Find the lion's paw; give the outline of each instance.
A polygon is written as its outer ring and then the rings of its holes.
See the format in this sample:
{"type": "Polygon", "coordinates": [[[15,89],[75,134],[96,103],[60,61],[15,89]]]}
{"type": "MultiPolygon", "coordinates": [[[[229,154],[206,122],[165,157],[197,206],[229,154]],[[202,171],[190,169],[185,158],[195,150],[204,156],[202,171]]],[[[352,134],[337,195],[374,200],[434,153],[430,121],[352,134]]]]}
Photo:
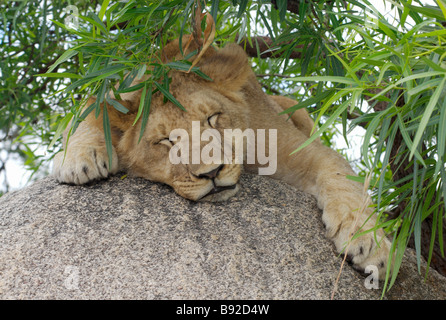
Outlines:
{"type": "Polygon", "coordinates": [[[53,166],[53,175],[59,182],[79,185],[84,184],[93,180],[106,178],[110,174],[115,174],[118,170],[118,158],[115,150],[113,147],[112,167],[109,169],[109,160],[106,149],[105,147],[73,147],[68,148],[66,155],[64,160],[64,150],[55,155],[53,166]]]}
{"type": "Polygon", "coordinates": [[[369,221],[364,224],[364,220],[355,221],[355,217],[351,216],[340,220],[330,219],[324,213],[323,219],[327,229],[327,237],[331,239],[334,243],[338,252],[344,257],[346,254],[346,260],[356,270],[363,273],[368,269],[372,268],[379,271],[379,279],[384,279],[386,274],[391,244],[389,240],[384,235],[383,230],[379,229],[375,232],[371,231],[357,237],[353,236],[359,231],[359,233],[372,229],[375,225],[369,221]]]}

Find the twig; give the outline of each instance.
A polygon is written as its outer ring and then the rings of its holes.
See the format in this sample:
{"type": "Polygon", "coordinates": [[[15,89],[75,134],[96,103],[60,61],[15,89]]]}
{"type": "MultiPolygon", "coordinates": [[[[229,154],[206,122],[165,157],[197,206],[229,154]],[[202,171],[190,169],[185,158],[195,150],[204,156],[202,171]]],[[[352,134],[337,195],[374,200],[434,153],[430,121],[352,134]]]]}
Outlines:
{"type": "Polygon", "coordinates": [[[291,78],[293,77],[289,75],[277,74],[256,74],[257,77],[263,77],[261,78],[270,77],[276,77],[287,78],[291,78]]]}
{"type": "Polygon", "coordinates": [[[367,207],[368,207],[369,203],[369,199],[367,191],[369,187],[371,178],[371,174],[369,173],[368,173],[365,178],[364,186],[363,191],[362,203],[357,213],[356,218],[353,224],[349,233],[350,238],[349,239],[346,246],[344,251],[344,255],[338,275],[335,282],[331,297],[331,300],[333,300],[338,287],[338,283],[341,275],[344,264],[348,255],[348,250],[352,240],[352,237],[355,235],[354,230],[356,227],[360,216],[364,214],[367,207]]]}

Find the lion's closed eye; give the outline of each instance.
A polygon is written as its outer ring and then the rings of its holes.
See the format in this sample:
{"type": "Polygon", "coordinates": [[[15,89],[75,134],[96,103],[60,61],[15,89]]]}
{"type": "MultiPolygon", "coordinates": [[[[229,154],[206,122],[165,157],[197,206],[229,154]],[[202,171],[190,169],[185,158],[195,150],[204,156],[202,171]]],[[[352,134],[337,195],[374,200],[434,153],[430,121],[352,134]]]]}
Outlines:
{"type": "Polygon", "coordinates": [[[169,147],[172,147],[173,146],[173,142],[167,137],[166,138],[160,139],[160,140],[156,142],[156,144],[160,144],[165,145],[169,147]]]}
{"type": "Polygon", "coordinates": [[[218,117],[221,113],[219,112],[214,114],[209,117],[208,117],[207,121],[209,125],[213,128],[216,128],[217,124],[218,117]]]}

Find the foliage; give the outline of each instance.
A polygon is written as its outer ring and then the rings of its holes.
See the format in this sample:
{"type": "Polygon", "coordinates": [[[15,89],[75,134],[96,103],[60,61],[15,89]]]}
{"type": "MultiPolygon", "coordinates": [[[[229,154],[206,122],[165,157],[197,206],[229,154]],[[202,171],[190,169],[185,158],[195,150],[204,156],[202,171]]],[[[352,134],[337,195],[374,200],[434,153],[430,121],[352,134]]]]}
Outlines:
{"type": "MultiPolygon", "coordinates": [[[[4,176],[4,182],[0,189],[8,192],[9,184],[6,178],[6,165],[9,159],[20,159],[29,170],[38,177],[44,176],[48,170],[48,161],[53,153],[53,149],[46,150],[54,135],[54,131],[61,119],[59,115],[68,110],[73,105],[67,100],[67,96],[58,92],[67,85],[67,80],[63,78],[41,77],[37,75],[47,72],[49,68],[69,46],[69,41],[73,38],[71,34],[54,25],[50,19],[62,22],[67,2],[47,1],[0,1],[0,147],[3,152],[0,153],[0,176],[4,176]]],[[[77,73],[78,60],[74,58],[64,64],[63,69],[59,66],[54,68],[53,72],[61,71],[77,73]]],[[[77,3],[79,10],[88,8],[87,1],[77,3]]]]}
{"type": "MultiPolygon", "coordinates": [[[[443,2],[438,1],[439,7],[433,8],[412,5],[407,1],[398,6],[398,19],[392,25],[378,14],[376,21],[369,22],[370,28],[364,30],[353,24],[346,24],[336,29],[359,33],[361,40],[344,44],[344,49],[335,55],[345,67],[346,74],[342,79],[351,83],[337,92],[347,93],[345,101],[352,106],[356,105],[357,101],[368,100],[368,109],[352,123],[368,122],[362,152],[368,170],[380,170],[374,181],[376,200],[380,214],[396,206],[400,208],[399,218],[385,223],[390,231],[395,229],[393,246],[396,252],[396,268],[398,268],[411,234],[414,238],[419,270],[421,253],[421,222],[430,216],[433,220],[429,258],[430,259],[437,232],[439,247],[444,257],[443,239],[444,201],[446,194],[445,174],[446,120],[446,101],[445,97],[446,65],[443,61],[446,53],[445,39],[446,31],[442,23],[446,18],[443,2]],[[370,138],[376,134],[376,141],[370,146],[370,138]],[[374,157],[368,161],[368,156],[372,151],[374,157]],[[385,174],[392,171],[391,176],[385,174]],[[409,17],[414,21],[409,23],[409,17]]],[[[396,278],[394,272],[390,286],[396,278]]]]}
{"type": "MultiPolygon", "coordinates": [[[[421,258],[421,224],[428,216],[433,220],[428,259],[430,261],[436,238],[441,252],[444,258],[443,238],[444,202],[446,195],[445,174],[446,120],[446,101],[445,97],[446,65],[443,60],[446,55],[444,20],[446,12],[443,2],[438,1],[439,7],[416,6],[403,1],[401,5],[396,5],[398,15],[392,24],[371,5],[362,7],[369,12],[373,12],[373,18],[361,22],[359,15],[345,13],[345,20],[332,25],[333,42],[341,33],[350,36],[339,43],[338,50],[326,45],[326,57],[332,62],[332,72],[318,72],[289,79],[298,82],[316,82],[314,87],[319,89],[322,83],[325,89],[315,92],[309,99],[321,101],[318,116],[327,115],[327,120],[312,137],[316,137],[340,117],[345,121],[349,115],[357,114],[351,124],[353,128],[362,123],[366,129],[362,149],[362,156],[366,170],[375,173],[373,184],[378,212],[381,217],[386,211],[398,208],[400,212],[396,219],[385,221],[380,225],[394,232],[393,250],[396,254],[394,269],[398,270],[405,249],[412,234],[416,250],[419,270],[421,258]],[[335,67],[334,58],[342,67],[335,67]]],[[[393,272],[390,287],[394,281],[398,272],[393,272]]]]}
{"type": "MultiPolygon", "coordinates": [[[[333,135],[332,126],[337,123],[342,124],[344,140],[348,141],[348,133],[358,127],[364,128],[360,177],[372,172],[371,188],[381,220],[377,227],[383,227],[394,236],[393,250],[396,254],[393,276],[385,285],[391,288],[410,237],[414,240],[419,266],[421,260],[422,224],[425,219],[432,220],[428,260],[436,245],[444,258],[443,238],[446,189],[445,179],[446,129],[446,84],[445,44],[446,4],[444,0],[438,0],[430,6],[417,0],[383,1],[395,14],[385,16],[367,0],[359,1],[283,0],[279,1],[213,0],[201,5],[209,12],[208,19],[201,21],[202,29],[208,30],[214,19],[216,32],[214,43],[222,45],[230,40],[240,43],[252,58],[254,68],[267,93],[290,95],[300,102],[285,113],[305,107],[311,111],[318,125],[308,143],[320,135],[327,144],[333,135]],[[394,211],[393,219],[387,219],[387,213],[394,211]]],[[[72,132],[90,111],[99,114],[99,103],[106,101],[122,112],[128,111],[118,101],[121,93],[144,89],[137,118],[146,123],[149,116],[151,94],[158,91],[182,108],[169,91],[167,72],[171,69],[187,70],[192,66],[186,61],[164,64],[154,53],[168,41],[194,30],[196,0],[183,1],[173,0],[112,2],[105,0],[100,3],[75,3],[79,16],[72,12],[62,13],[69,3],[26,1],[1,4],[2,23],[0,55],[5,57],[1,63],[0,131],[5,137],[0,143],[11,141],[9,150],[25,157],[33,170],[37,171],[41,158],[31,146],[35,143],[51,146],[47,152],[51,154],[60,147],[60,134],[73,118],[72,132]],[[83,109],[86,99],[93,94],[98,96],[98,103],[83,109]],[[149,74],[150,78],[132,88],[131,80],[149,74]],[[115,93],[116,100],[109,96],[110,89],[115,93]]],[[[106,111],[103,116],[107,144],[110,150],[110,130],[106,111]]],[[[192,71],[204,76],[195,66],[192,71]]]]}

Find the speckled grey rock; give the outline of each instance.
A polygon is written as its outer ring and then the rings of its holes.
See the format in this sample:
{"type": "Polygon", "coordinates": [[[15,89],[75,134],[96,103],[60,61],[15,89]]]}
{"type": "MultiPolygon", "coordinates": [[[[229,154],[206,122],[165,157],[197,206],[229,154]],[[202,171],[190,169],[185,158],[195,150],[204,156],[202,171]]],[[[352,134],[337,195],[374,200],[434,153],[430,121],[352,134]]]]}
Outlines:
{"type": "MultiPolygon", "coordinates": [[[[5,299],[330,299],[341,264],[331,243],[325,238],[319,211],[313,198],[277,181],[264,177],[245,175],[242,179],[243,191],[225,203],[194,203],[177,196],[169,187],[134,178],[122,179],[118,176],[86,186],[61,185],[48,177],[22,190],[0,197],[0,298],[5,299]]],[[[389,299],[446,299],[446,280],[431,269],[426,281],[417,273],[414,253],[409,251],[396,284],[384,298],[389,299]]],[[[366,278],[345,265],[338,284],[334,299],[380,299],[382,289],[366,289],[366,278]]]]}

